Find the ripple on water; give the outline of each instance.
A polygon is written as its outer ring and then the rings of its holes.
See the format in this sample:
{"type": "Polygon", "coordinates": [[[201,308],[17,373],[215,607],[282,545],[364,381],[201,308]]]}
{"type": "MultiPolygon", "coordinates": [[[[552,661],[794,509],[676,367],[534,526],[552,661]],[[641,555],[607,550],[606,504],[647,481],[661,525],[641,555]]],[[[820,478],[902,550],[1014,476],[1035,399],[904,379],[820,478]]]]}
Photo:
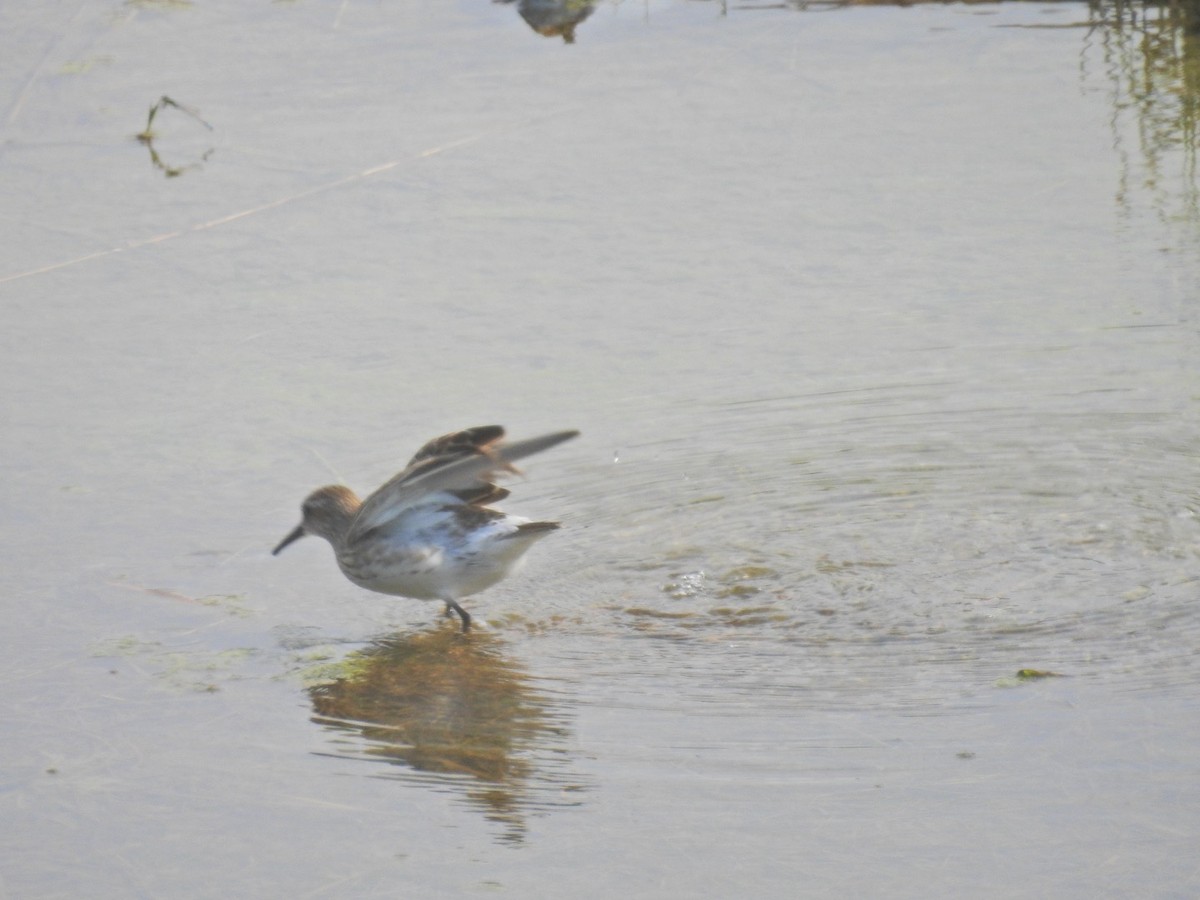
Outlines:
{"type": "Polygon", "coordinates": [[[603,512],[594,518],[609,540],[602,566],[614,595],[596,604],[607,618],[596,627],[625,636],[654,639],[664,646],[706,644],[722,649],[721,656],[674,654],[671,665],[696,677],[691,684],[738,684],[743,690],[844,703],[857,696],[874,703],[881,694],[932,702],[1028,668],[1117,680],[1132,690],[1195,682],[1194,648],[1200,638],[1200,538],[1195,495],[1179,491],[1194,476],[1196,455],[1178,435],[1179,420],[1168,414],[1031,410],[1017,405],[940,411],[914,386],[845,400],[835,428],[797,424],[832,414],[817,398],[793,398],[728,410],[697,440],[659,442],[623,451],[620,468],[605,477],[603,512]],[[722,420],[737,440],[712,426],[722,420]]]}

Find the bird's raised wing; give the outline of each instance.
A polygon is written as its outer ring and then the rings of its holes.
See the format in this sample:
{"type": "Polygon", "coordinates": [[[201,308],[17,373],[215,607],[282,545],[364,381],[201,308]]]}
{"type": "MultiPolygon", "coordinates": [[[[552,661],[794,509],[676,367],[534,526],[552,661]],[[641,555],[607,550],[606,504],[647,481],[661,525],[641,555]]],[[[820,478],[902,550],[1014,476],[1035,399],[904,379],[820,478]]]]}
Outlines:
{"type": "Polygon", "coordinates": [[[351,525],[346,540],[352,542],[367,532],[386,524],[428,495],[439,492],[476,492],[487,483],[491,474],[502,470],[515,471],[511,463],[557,445],[578,435],[579,431],[569,430],[506,444],[498,442],[505,432],[498,426],[485,426],[443,436],[427,443],[414,457],[407,468],[392,478],[366,499],[351,525]]]}
{"type": "Polygon", "coordinates": [[[428,459],[464,456],[479,452],[484,452],[490,446],[500,441],[505,436],[505,430],[501,425],[473,427],[443,435],[428,441],[413,457],[407,464],[405,472],[418,463],[428,459]]]}

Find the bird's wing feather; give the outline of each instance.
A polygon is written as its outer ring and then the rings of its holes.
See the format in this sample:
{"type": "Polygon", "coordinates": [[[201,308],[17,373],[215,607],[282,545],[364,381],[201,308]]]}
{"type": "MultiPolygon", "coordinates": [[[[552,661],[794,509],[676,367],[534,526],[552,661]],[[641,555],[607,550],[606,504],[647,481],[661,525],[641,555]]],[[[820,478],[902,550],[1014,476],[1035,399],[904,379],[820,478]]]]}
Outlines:
{"type": "Polygon", "coordinates": [[[429,441],[419,450],[408,463],[405,472],[417,463],[430,458],[440,458],[461,456],[483,451],[503,438],[505,431],[502,426],[493,425],[474,427],[440,436],[429,441]]]}
{"type": "Polygon", "coordinates": [[[422,499],[434,493],[474,488],[487,481],[486,476],[498,470],[511,469],[512,462],[548,449],[578,435],[574,430],[558,432],[506,444],[497,444],[498,435],[482,443],[458,442],[454,440],[473,431],[486,431],[499,426],[491,426],[486,429],[472,429],[435,439],[419,451],[410,466],[392,478],[366,499],[351,525],[347,537],[348,542],[391,521],[422,499]],[[435,445],[443,441],[449,452],[437,456],[435,445]]]}

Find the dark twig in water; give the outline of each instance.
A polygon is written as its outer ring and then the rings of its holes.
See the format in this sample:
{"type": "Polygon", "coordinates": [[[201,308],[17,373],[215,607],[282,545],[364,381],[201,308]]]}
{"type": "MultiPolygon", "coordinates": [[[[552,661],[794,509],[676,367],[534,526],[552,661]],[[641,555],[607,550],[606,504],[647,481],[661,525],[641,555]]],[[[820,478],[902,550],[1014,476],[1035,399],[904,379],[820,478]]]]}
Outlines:
{"type": "Polygon", "coordinates": [[[152,130],[152,124],[159,111],[167,107],[175,108],[187,114],[193,118],[207,129],[213,131],[213,126],[200,117],[196,110],[175,101],[167,95],[163,95],[157,102],[150,107],[146,125],[144,130],[136,136],[138,140],[144,143],[150,143],[155,136],[152,130]]]}

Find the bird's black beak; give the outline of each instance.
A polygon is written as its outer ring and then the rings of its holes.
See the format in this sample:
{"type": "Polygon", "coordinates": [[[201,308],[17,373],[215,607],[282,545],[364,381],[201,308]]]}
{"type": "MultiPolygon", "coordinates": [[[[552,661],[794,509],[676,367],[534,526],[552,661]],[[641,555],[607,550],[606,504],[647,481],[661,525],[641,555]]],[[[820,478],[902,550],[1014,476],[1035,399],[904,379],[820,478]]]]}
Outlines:
{"type": "Polygon", "coordinates": [[[302,537],[307,533],[302,523],[285,537],[272,551],[272,555],[278,555],[285,547],[302,537]]]}

